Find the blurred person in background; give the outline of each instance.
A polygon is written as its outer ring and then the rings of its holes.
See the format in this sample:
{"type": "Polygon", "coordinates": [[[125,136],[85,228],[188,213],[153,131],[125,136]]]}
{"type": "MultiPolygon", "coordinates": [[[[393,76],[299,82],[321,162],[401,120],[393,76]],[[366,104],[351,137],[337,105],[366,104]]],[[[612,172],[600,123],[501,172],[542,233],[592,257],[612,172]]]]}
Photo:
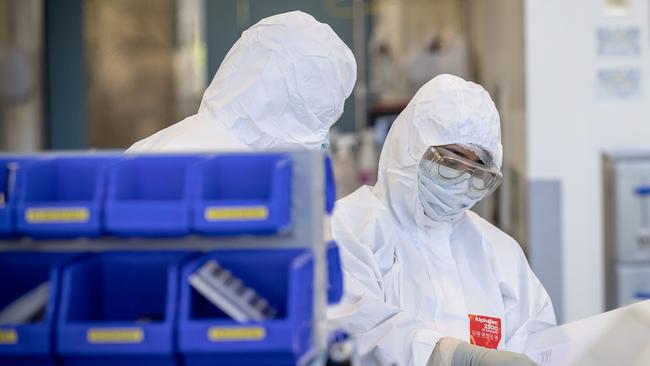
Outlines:
{"type": "Polygon", "coordinates": [[[502,150],[499,115],[489,95],[481,86],[450,75],[439,75],[423,86],[393,124],[381,152],[377,184],[373,187],[365,186],[337,202],[332,221],[333,236],[340,248],[344,278],[344,296],[341,303],[328,309],[329,324],[333,329],[343,328],[356,338],[363,365],[483,365],[535,365],[533,361],[522,354],[529,335],[556,325],[555,315],[549,296],[529,266],[522,250],[516,241],[468,209],[497,189],[501,179],[502,150]]]}
{"type": "Polygon", "coordinates": [[[237,150],[260,150],[298,148],[320,149],[327,146],[329,129],[341,116],[346,98],[350,95],[356,80],[356,63],[352,52],[328,25],[317,21],[311,15],[297,11],[266,17],[245,31],[225,57],[203,97],[198,113],[189,117],[134,144],[126,152],[237,150]]]}
{"type": "Polygon", "coordinates": [[[416,91],[433,77],[442,74],[452,74],[465,79],[469,78],[470,73],[469,69],[467,45],[463,36],[450,30],[445,30],[441,32],[433,31],[426,39],[425,43],[419,43],[412,47],[407,54],[405,61],[406,74],[410,85],[411,90],[416,91]]]}

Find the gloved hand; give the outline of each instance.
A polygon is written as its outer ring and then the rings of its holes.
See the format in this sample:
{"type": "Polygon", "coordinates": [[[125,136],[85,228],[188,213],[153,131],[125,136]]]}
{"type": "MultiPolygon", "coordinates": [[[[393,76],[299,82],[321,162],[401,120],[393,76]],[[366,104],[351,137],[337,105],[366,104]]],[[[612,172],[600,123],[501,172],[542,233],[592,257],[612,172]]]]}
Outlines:
{"type": "Polygon", "coordinates": [[[506,351],[495,350],[477,346],[451,338],[444,337],[440,340],[436,346],[430,359],[427,366],[539,366],[538,364],[525,355],[506,351]]]}

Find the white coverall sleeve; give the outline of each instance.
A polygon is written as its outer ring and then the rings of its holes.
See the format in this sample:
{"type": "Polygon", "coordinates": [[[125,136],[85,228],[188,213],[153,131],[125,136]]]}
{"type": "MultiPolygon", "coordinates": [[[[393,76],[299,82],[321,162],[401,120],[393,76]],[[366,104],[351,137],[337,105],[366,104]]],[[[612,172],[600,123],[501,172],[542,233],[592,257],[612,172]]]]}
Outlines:
{"type": "Polygon", "coordinates": [[[371,248],[359,241],[355,235],[351,235],[350,230],[335,219],[333,223],[334,229],[334,237],[340,248],[344,280],[344,296],[340,303],[328,309],[328,324],[331,329],[344,329],[355,337],[361,365],[372,365],[425,366],[440,336],[432,323],[421,319],[401,308],[387,304],[384,300],[381,274],[371,248]]]}
{"type": "Polygon", "coordinates": [[[516,262],[517,273],[512,278],[517,278],[513,285],[501,285],[505,309],[506,325],[506,347],[508,351],[522,353],[525,349],[527,340],[530,335],[552,327],[556,326],[555,314],[551,300],[543,286],[531,269],[521,249],[518,246],[516,262]]]}

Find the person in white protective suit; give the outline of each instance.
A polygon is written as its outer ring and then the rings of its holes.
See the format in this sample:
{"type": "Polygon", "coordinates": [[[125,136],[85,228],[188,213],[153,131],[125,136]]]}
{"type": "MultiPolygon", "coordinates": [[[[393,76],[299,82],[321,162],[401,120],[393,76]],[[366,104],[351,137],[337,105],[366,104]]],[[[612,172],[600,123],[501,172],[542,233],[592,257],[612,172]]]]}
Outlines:
{"type": "Polygon", "coordinates": [[[529,266],[523,252],[516,241],[468,209],[497,188],[501,178],[502,151],[499,116],[490,96],[481,86],[450,75],[439,75],[423,86],[396,120],[391,128],[380,156],[377,184],[373,187],[364,186],[336,203],[332,225],[333,237],[340,247],[344,277],[344,296],[340,304],[328,309],[329,327],[345,329],[356,338],[362,365],[532,365],[536,364],[521,353],[529,335],[555,325],[554,311],[549,297],[529,266]]]}
{"type": "Polygon", "coordinates": [[[203,97],[198,113],[132,145],[127,152],[167,151],[251,150],[299,148],[319,149],[326,143],[329,129],[341,116],[346,98],[350,95],[356,80],[356,63],[352,52],[328,25],[317,21],[311,15],[298,11],[267,17],[243,32],[225,57],[203,97]]]}

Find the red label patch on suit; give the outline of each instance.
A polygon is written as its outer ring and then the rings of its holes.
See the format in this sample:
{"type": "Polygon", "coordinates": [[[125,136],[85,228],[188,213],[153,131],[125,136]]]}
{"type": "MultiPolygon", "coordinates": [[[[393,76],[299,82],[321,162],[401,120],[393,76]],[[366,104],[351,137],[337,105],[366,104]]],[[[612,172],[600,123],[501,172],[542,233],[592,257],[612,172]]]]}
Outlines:
{"type": "Polygon", "coordinates": [[[487,348],[496,349],[501,339],[501,319],[499,318],[485,316],[479,315],[469,314],[470,334],[470,343],[474,345],[481,346],[487,348]]]}

